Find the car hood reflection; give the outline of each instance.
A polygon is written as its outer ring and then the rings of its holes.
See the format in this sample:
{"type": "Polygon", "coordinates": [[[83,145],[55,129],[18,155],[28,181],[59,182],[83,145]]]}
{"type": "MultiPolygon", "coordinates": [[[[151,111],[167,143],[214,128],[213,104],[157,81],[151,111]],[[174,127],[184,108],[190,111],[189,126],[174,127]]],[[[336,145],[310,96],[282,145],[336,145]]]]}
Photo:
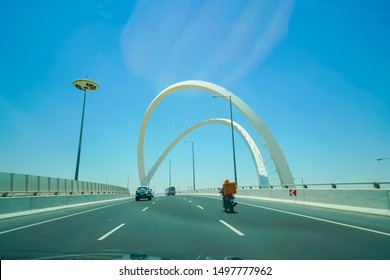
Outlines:
{"type": "Polygon", "coordinates": [[[113,250],[100,250],[96,251],[83,253],[73,252],[62,253],[42,251],[32,252],[24,252],[20,251],[8,252],[2,252],[0,258],[4,260],[51,260],[216,260],[220,259],[229,260],[242,260],[242,257],[232,256],[228,256],[221,258],[215,258],[204,254],[200,254],[195,257],[171,256],[159,256],[142,252],[133,252],[113,250]]]}

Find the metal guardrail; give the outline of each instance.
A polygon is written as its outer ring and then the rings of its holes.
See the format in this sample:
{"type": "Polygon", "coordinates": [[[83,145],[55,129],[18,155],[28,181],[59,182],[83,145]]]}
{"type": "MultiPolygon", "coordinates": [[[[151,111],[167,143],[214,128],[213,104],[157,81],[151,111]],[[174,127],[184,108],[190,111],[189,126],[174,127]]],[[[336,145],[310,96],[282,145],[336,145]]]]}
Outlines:
{"type": "MultiPolygon", "coordinates": [[[[295,189],[352,189],[390,189],[390,182],[355,182],[353,183],[325,183],[303,184],[279,185],[257,186],[238,186],[237,189],[290,189],[288,188],[295,189]]],[[[206,191],[219,190],[221,187],[215,187],[213,188],[196,188],[195,192],[200,191],[206,191]]],[[[190,192],[194,192],[194,190],[180,190],[179,192],[183,193],[190,192]]]]}
{"type": "Polygon", "coordinates": [[[117,194],[130,194],[127,192],[25,192],[21,191],[21,192],[16,191],[14,192],[10,191],[8,192],[4,192],[0,193],[0,197],[14,197],[35,196],[51,196],[72,195],[98,195],[117,194]]]}
{"type": "Polygon", "coordinates": [[[371,189],[390,188],[390,182],[355,182],[351,183],[321,183],[307,184],[277,185],[264,186],[260,187],[258,186],[254,187],[252,186],[248,186],[238,187],[244,189],[248,188],[252,189],[253,188],[280,188],[284,189],[293,188],[297,188],[308,189],[306,188],[315,189],[330,189],[328,188],[337,189],[335,188],[341,189],[339,188],[346,189],[371,189]]]}
{"type": "Polygon", "coordinates": [[[129,192],[127,188],[107,184],[72,180],[68,179],[57,178],[11,173],[0,172],[0,197],[32,196],[68,195],[107,194],[128,194],[129,192]]]}

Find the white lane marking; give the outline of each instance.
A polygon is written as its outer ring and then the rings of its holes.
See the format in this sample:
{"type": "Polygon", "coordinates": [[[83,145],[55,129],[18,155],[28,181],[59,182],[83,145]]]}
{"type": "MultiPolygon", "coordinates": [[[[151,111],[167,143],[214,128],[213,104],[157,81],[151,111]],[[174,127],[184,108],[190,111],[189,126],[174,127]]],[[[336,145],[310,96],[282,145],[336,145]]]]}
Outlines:
{"type": "Polygon", "coordinates": [[[204,209],[202,206],[198,205],[197,206],[198,208],[203,209],[204,209]]]}
{"type": "Polygon", "coordinates": [[[240,231],[235,228],[229,224],[222,220],[219,220],[220,222],[230,229],[236,233],[241,236],[245,236],[245,234],[244,234],[240,231]]]}
{"type": "Polygon", "coordinates": [[[157,202],[154,202],[151,204],[155,204],[157,202]]]}
{"type": "Polygon", "coordinates": [[[96,240],[100,241],[103,240],[110,235],[119,229],[126,224],[124,223],[122,223],[122,224],[113,229],[104,235],[102,236],[98,239],[96,240]]]}
{"type": "Polygon", "coordinates": [[[390,236],[390,233],[383,232],[366,228],[352,225],[334,221],[325,219],[319,218],[312,216],[296,213],[283,210],[257,205],[252,204],[248,203],[240,202],[240,204],[246,205],[273,211],[288,214],[306,218],[320,221],[329,223],[343,226],[361,230],[370,232],[387,236],[390,236]]]}
{"type": "Polygon", "coordinates": [[[146,211],[149,207],[147,207],[142,210],[142,211],[146,211]]]}
{"type": "Polygon", "coordinates": [[[193,203],[191,202],[193,201],[189,200],[190,203],[193,203]]]}
{"type": "Polygon", "coordinates": [[[79,215],[90,212],[106,208],[114,206],[125,203],[128,203],[128,201],[124,202],[123,202],[97,208],[84,211],[72,214],[66,215],[61,217],[55,218],[40,222],[35,223],[28,225],[15,228],[7,230],[0,232],[0,235],[3,234],[23,229],[47,223],[58,220],[64,219],[70,217],[79,215]]]}

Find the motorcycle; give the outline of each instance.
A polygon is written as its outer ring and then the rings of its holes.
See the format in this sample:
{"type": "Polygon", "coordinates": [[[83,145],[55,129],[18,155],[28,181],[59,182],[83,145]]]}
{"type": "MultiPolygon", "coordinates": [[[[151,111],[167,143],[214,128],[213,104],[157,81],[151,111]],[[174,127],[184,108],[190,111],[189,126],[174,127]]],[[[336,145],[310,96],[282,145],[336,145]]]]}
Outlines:
{"type": "Polygon", "coordinates": [[[234,212],[234,208],[237,204],[234,199],[234,195],[225,195],[227,196],[223,196],[223,207],[226,213],[228,210],[232,213],[234,212]]]}

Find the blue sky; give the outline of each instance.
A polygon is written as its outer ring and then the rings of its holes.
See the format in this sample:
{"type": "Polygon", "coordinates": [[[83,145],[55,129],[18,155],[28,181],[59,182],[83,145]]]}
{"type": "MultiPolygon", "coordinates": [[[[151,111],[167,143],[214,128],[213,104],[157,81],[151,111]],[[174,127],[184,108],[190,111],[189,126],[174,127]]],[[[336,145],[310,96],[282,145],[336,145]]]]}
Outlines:
{"type": "MultiPolygon", "coordinates": [[[[22,1],[0,1],[0,33],[2,40],[0,47],[0,171],[65,178],[74,178],[82,105],[82,94],[72,87],[73,80],[87,76],[100,84],[99,90],[87,96],[84,130],[79,179],[125,186],[129,175],[132,190],[139,184],[137,165],[137,141],[143,115],[154,97],[167,86],[183,80],[198,79],[216,83],[236,94],[253,108],[275,136],[289,164],[294,177],[303,178],[306,183],[390,181],[390,160],[376,162],[377,157],[390,157],[390,17],[390,1],[322,1],[318,0],[294,1],[287,0],[269,1],[124,1],[116,0],[22,1]]],[[[200,129],[184,139],[195,142],[197,186],[219,186],[225,178],[232,178],[231,146],[228,127],[211,126],[200,129]]],[[[191,145],[182,143],[170,153],[173,184],[185,188],[192,185],[191,145]]],[[[238,180],[242,186],[256,184],[253,165],[245,145],[237,139],[238,180]]],[[[150,184],[158,190],[168,185],[168,161],[165,161],[150,184]]]]}

